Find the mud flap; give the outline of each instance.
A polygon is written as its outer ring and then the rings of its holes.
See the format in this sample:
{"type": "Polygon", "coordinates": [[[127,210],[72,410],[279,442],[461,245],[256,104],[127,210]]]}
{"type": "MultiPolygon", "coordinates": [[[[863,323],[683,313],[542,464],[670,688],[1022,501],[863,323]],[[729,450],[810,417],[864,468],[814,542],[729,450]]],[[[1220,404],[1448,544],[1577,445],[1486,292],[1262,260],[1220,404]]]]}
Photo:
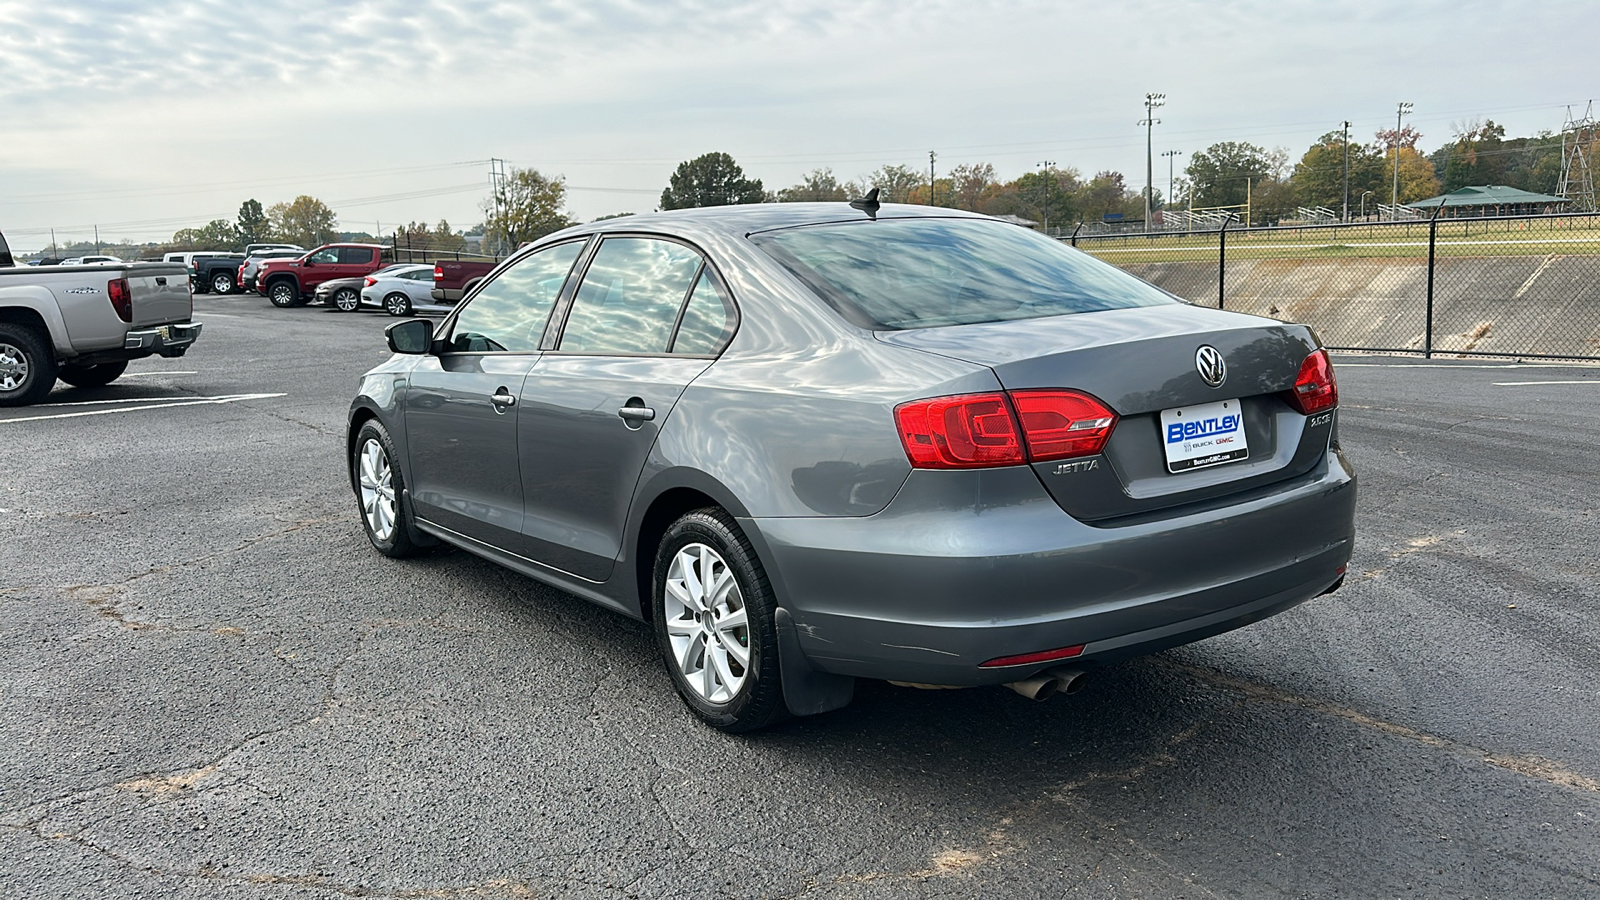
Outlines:
{"type": "Polygon", "coordinates": [[[840,708],[850,703],[853,697],[854,677],[820,672],[812,668],[800,647],[793,619],[785,608],[780,607],[775,610],[774,618],[777,632],[780,670],[785,703],[789,711],[796,716],[814,715],[840,708]]]}

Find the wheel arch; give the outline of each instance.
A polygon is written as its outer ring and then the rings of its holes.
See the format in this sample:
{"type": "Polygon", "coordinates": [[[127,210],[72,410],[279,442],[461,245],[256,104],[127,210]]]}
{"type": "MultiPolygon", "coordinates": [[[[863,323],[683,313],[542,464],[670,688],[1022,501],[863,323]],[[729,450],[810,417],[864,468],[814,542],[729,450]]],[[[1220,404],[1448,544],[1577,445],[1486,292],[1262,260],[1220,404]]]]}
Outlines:
{"type": "MultiPolygon", "coordinates": [[[[29,328],[39,331],[47,344],[51,346],[58,357],[70,355],[71,350],[69,338],[59,310],[51,296],[48,303],[42,298],[14,295],[7,298],[7,305],[0,307],[0,322],[29,328]]],[[[48,294],[48,289],[30,285],[29,292],[36,290],[48,294]]]]}
{"type": "MultiPolygon", "coordinates": [[[[640,617],[648,622],[652,617],[653,573],[656,551],[662,537],[673,522],[683,515],[694,510],[709,507],[720,508],[735,518],[748,517],[743,505],[723,486],[703,473],[689,470],[663,472],[652,480],[650,487],[635,502],[649,496],[637,518],[629,546],[633,548],[632,576],[640,617]]],[[[758,550],[758,557],[764,569],[770,569],[769,561],[758,550]]]]}

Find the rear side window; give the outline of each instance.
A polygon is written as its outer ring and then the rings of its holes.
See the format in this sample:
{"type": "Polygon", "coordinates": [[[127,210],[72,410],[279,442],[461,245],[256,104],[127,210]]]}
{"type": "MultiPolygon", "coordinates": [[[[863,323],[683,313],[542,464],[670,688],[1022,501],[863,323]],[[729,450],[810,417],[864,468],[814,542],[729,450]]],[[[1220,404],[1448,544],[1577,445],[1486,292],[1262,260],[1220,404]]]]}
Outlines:
{"type": "Polygon", "coordinates": [[[1033,318],[1179,302],[1163,292],[1114,267],[1029,230],[1005,223],[978,219],[917,218],[874,220],[786,229],[751,236],[753,242],[808,285],[846,319],[866,329],[891,330],[1033,318]]]}
{"type": "Polygon", "coordinates": [[[559,346],[562,352],[600,354],[666,354],[677,318],[701,268],[701,257],[696,251],[675,242],[651,238],[623,237],[604,239],[589,266],[568,315],[559,346]]]}
{"type": "Polygon", "coordinates": [[[339,248],[339,263],[344,264],[370,264],[373,260],[373,252],[370,248],[352,247],[339,248]]]}
{"type": "Polygon", "coordinates": [[[548,318],[584,242],[572,241],[543,249],[511,265],[479,290],[455,321],[448,344],[455,352],[534,352],[538,350],[548,318]]]}
{"type": "Polygon", "coordinates": [[[698,355],[714,355],[731,333],[734,322],[734,309],[731,301],[707,268],[703,268],[684,311],[670,351],[675,354],[698,355]]]}

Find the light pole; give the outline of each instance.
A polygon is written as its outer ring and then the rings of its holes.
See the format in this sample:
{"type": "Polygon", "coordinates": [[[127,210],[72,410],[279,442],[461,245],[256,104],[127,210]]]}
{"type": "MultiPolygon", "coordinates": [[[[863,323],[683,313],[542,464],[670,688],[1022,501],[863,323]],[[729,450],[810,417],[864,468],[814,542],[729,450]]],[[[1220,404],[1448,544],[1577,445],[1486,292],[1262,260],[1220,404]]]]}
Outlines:
{"type": "Polygon", "coordinates": [[[1168,150],[1160,154],[1169,159],[1169,189],[1165,201],[1166,205],[1171,205],[1174,201],[1174,160],[1176,156],[1183,155],[1181,151],[1173,150],[1168,150]]]}
{"type": "Polygon", "coordinates": [[[1044,180],[1044,198],[1041,203],[1041,211],[1043,230],[1045,234],[1049,234],[1048,223],[1048,203],[1051,193],[1050,187],[1053,180],[1049,175],[1055,165],[1055,160],[1045,160],[1036,164],[1042,169],[1041,173],[1044,180]]]}
{"type": "Polygon", "coordinates": [[[1165,95],[1161,93],[1147,93],[1145,97],[1146,117],[1136,124],[1146,126],[1147,132],[1147,179],[1144,209],[1144,228],[1146,232],[1150,231],[1152,215],[1153,173],[1153,124],[1159,124],[1159,120],[1153,117],[1153,110],[1165,105],[1165,95]]]}
{"type": "Polygon", "coordinates": [[[1341,222],[1348,223],[1349,163],[1348,153],[1349,147],[1349,133],[1350,123],[1347,119],[1343,124],[1343,170],[1342,207],[1341,222]]]}
{"type": "Polygon", "coordinates": [[[1374,194],[1375,192],[1371,190],[1367,190],[1362,193],[1360,200],[1360,213],[1361,217],[1365,222],[1365,204],[1367,196],[1374,194]]]}
{"type": "Polygon", "coordinates": [[[929,150],[930,170],[930,184],[929,201],[928,205],[932,206],[936,204],[934,202],[935,180],[935,172],[934,165],[936,158],[936,152],[929,150]]]}
{"type": "Polygon", "coordinates": [[[1413,108],[1413,104],[1409,102],[1400,102],[1397,107],[1397,124],[1393,139],[1394,149],[1394,166],[1391,211],[1391,219],[1397,219],[1398,197],[1398,179],[1400,139],[1402,126],[1401,121],[1404,116],[1410,114],[1413,108]]]}

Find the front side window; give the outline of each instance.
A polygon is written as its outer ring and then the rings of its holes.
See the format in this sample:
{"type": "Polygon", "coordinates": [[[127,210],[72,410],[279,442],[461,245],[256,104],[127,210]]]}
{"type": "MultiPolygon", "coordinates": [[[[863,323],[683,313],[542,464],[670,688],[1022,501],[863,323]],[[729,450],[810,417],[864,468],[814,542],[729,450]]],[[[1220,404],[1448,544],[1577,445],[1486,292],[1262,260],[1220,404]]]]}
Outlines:
{"type": "Polygon", "coordinates": [[[703,261],[698,253],[685,245],[662,239],[638,237],[608,238],[601,244],[585,274],[568,315],[558,348],[563,352],[595,354],[658,354],[667,353],[675,324],[703,261]]]}
{"type": "Polygon", "coordinates": [[[456,319],[449,342],[450,349],[457,352],[534,352],[538,350],[548,318],[584,242],[572,241],[543,249],[511,265],[482,287],[456,319]]]}
{"type": "Polygon", "coordinates": [[[890,330],[1023,319],[1180,302],[1160,290],[1108,264],[1024,228],[988,219],[910,218],[799,227],[753,235],[751,240],[813,289],[847,320],[864,328],[890,330]]]}
{"type": "Polygon", "coordinates": [[[338,248],[327,248],[313,253],[309,258],[309,262],[317,264],[335,264],[339,261],[338,248]]]}

